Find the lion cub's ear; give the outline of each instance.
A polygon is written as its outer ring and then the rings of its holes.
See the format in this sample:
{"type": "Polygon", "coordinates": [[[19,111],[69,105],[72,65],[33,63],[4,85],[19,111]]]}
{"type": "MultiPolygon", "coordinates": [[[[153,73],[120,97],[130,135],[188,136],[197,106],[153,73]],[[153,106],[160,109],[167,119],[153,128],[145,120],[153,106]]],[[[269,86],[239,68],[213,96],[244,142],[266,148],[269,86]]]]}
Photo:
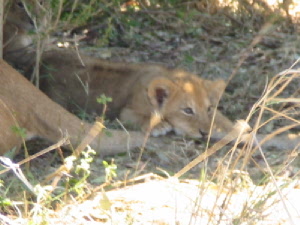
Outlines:
{"type": "Polygon", "coordinates": [[[148,96],[151,103],[153,105],[157,108],[160,108],[165,104],[169,97],[173,89],[174,85],[171,81],[165,78],[154,78],[150,83],[148,87],[148,96]]]}
{"type": "Polygon", "coordinates": [[[204,80],[204,84],[211,102],[213,103],[211,104],[217,104],[217,103],[219,99],[223,93],[225,89],[226,85],[225,81],[223,80],[218,80],[212,81],[208,80],[204,80]]]}

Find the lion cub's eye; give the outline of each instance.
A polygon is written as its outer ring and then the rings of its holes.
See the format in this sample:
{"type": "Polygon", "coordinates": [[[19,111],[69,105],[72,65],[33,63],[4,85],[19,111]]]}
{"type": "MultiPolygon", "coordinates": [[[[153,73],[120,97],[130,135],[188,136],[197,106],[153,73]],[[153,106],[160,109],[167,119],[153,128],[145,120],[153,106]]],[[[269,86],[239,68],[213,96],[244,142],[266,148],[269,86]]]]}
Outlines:
{"type": "Polygon", "coordinates": [[[185,108],[184,107],[183,112],[188,115],[193,115],[194,113],[193,109],[189,107],[185,108]]]}

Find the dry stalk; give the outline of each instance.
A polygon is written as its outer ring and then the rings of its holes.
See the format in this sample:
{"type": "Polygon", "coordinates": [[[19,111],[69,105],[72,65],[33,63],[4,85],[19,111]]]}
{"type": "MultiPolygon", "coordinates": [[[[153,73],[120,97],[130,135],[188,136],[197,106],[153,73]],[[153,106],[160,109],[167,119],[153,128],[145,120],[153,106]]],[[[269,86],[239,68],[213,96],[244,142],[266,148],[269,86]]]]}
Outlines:
{"type": "MultiPolygon", "coordinates": [[[[291,129],[295,127],[300,126],[300,121],[288,115],[290,108],[282,111],[278,111],[266,106],[266,105],[274,103],[285,103],[289,102],[294,103],[298,103],[300,100],[295,98],[288,98],[278,97],[283,91],[287,89],[289,84],[294,81],[300,78],[300,72],[294,73],[289,76],[288,73],[282,74],[277,75],[271,80],[266,92],[263,96],[261,100],[254,110],[260,108],[261,115],[266,110],[272,113],[273,115],[272,117],[263,123],[259,120],[256,121],[256,126],[253,127],[255,132],[260,128],[270,122],[274,120],[279,118],[283,118],[293,123],[286,126],[278,129],[271,134],[267,135],[265,138],[259,137],[260,144],[262,144],[268,140],[269,140],[275,136],[291,129]]],[[[294,114],[297,115],[297,113],[294,114]]],[[[254,149],[255,150],[258,148],[254,149]]]]}
{"type": "Polygon", "coordinates": [[[254,138],[254,140],[257,145],[262,157],[263,157],[265,163],[270,176],[272,180],[274,187],[275,185],[276,190],[279,195],[285,211],[286,211],[287,214],[290,222],[290,224],[295,225],[293,218],[290,213],[287,206],[286,201],[277,183],[271,168],[270,167],[266,158],[261,147],[258,142],[258,140],[254,138]]]}
{"type": "Polygon", "coordinates": [[[231,142],[235,140],[236,140],[234,148],[236,148],[236,147],[241,140],[241,136],[246,133],[249,129],[249,126],[243,122],[242,121],[238,121],[235,125],[231,132],[230,132],[223,138],[218,142],[213,145],[212,147],[208,148],[205,152],[200,155],[174,175],[174,177],[178,178],[194,167],[201,162],[231,142]]]}
{"type": "MultiPolygon", "coordinates": [[[[259,110],[259,116],[257,120],[256,119],[256,124],[253,130],[253,135],[255,144],[251,151],[247,151],[248,153],[244,160],[242,167],[243,168],[247,165],[249,160],[254,152],[258,149],[265,163],[268,173],[277,192],[280,197],[281,201],[286,212],[288,216],[290,224],[294,224],[294,222],[287,207],[283,196],[280,188],[277,184],[275,177],[266,157],[265,156],[261,146],[268,141],[273,139],[275,137],[287,131],[293,128],[300,126],[300,121],[287,114],[292,110],[288,107],[286,110],[280,111],[274,110],[266,105],[274,103],[275,102],[284,104],[288,102],[294,103],[298,103],[300,99],[294,98],[289,98],[279,97],[292,81],[299,79],[299,70],[298,73],[294,73],[289,76],[288,73],[276,75],[270,82],[264,93],[262,97],[252,109],[254,111],[259,110]],[[260,128],[264,126],[270,122],[280,118],[282,118],[291,122],[292,124],[287,125],[278,129],[267,135],[255,135],[260,128]],[[269,119],[264,122],[261,122],[262,116],[266,110],[274,115],[269,119]]],[[[283,166],[286,167],[290,162],[285,162],[283,166]]],[[[243,154],[245,147],[245,145],[241,153],[243,154]]],[[[295,144],[294,148],[297,148],[297,144],[295,144]]],[[[237,163],[238,159],[236,159],[235,166],[237,163]]],[[[284,107],[278,107],[282,110],[284,107]]],[[[250,117],[255,113],[251,113],[250,117]]],[[[284,139],[281,141],[289,141],[284,139]]],[[[298,148],[300,145],[300,143],[298,143],[298,148]]],[[[291,157],[288,159],[293,160],[291,157]]],[[[294,115],[298,115],[296,112],[294,115]]],[[[264,146],[268,146],[268,142],[267,144],[264,146]]]]}
{"type": "MultiPolygon", "coordinates": [[[[17,163],[20,167],[23,164],[28,162],[40,156],[45,154],[62,146],[66,144],[68,140],[68,138],[66,137],[64,138],[63,138],[58,142],[53,145],[50,146],[45,149],[44,149],[33,155],[27,157],[23,160],[17,163]]],[[[9,171],[10,169],[8,168],[1,171],[0,170],[0,175],[4,173],[9,171]]]]}
{"type": "Polygon", "coordinates": [[[3,57],[3,26],[4,10],[4,1],[2,0],[0,0],[0,59],[4,58],[3,57]]]}
{"type": "Polygon", "coordinates": [[[164,180],[165,178],[153,173],[148,173],[128,180],[113,182],[115,183],[104,183],[92,189],[92,192],[86,194],[83,198],[83,199],[87,199],[88,198],[93,194],[98,192],[102,190],[104,190],[105,187],[110,187],[117,188],[124,187],[135,184],[145,182],[151,180],[164,180]]]}
{"type": "Polygon", "coordinates": [[[30,3],[25,0],[21,0],[27,13],[33,22],[36,35],[35,34],[36,39],[35,58],[35,64],[33,72],[30,80],[35,83],[35,86],[39,87],[41,58],[44,51],[46,47],[48,40],[49,33],[54,30],[58,23],[62,10],[63,0],[59,0],[59,6],[57,12],[53,12],[50,6],[50,2],[36,0],[30,3]],[[31,11],[30,8],[36,9],[33,11],[31,11]],[[56,22],[52,22],[53,19],[56,22]]]}
{"type": "MultiPolygon", "coordinates": [[[[56,17],[55,20],[55,21],[52,25],[51,29],[55,29],[58,25],[62,11],[63,11],[63,0],[59,0],[59,6],[57,12],[55,12],[56,17]]],[[[53,17],[53,14],[52,15],[53,17]]]]}
{"type": "MultiPolygon", "coordinates": [[[[226,85],[222,91],[221,89],[221,93],[223,93],[230,82],[236,75],[244,62],[248,57],[252,50],[262,39],[268,32],[272,27],[272,23],[270,22],[268,23],[267,23],[263,26],[262,27],[259,33],[253,39],[248,48],[244,50],[241,54],[241,56],[237,64],[229,77],[226,82],[226,85]]],[[[214,124],[216,113],[219,102],[218,100],[212,119],[211,124],[214,124]]],[[[210,129],[208,136],[208,139],[206,148],[207,148],[210,141],[211,136],[212,132],[213,126],[211,126],[210,129]]],[[[250,113],[246,121],[248,124],[250,117],[250,113]]],[[[219,95],[222,96],[223,94],[219,95]]]]}
{"type": "Polygon", "coordinates": [[[151,116],[149,126],[147,131],[146,131],[144,140],[141,149],[140,147],[140,152],[138,158],[135,170],[134,177],[138,176],[137,175],[137,173],[141,160],[143,154],[148,140],[150,136],[152,130],[155,126],[161,122],[162,118],[159,112],[155,111],[151,114],[151,116]]]}
{"type": "Polygon", "coordinates": [[[69,15],[67,20],[67,24],[69,24],[71,20],[74,10],[77,8],[78,2],[80,0],[74,0],[72,5],[70,14],[69,15]]]}
{"type": "MultiPolygon", "coordinates": [[[[252,143],[246,143],[243,147],[238,156],[232,161],[236,147],[232,148],[228,154],[230,154],[229,159],[230,164],[227,164],[226,168],[222,167],[222,173],[227,174],[227,171],[233,171],[237,166],[239,162],[243,159],[242,163],[239,169],[243,170],[248,164],[252,155],[258,148],[264,161],[273,184],[282,202],[284,209],[288,216],[290,224],[294,224],[293,219],[287,207],[280,188],[277,184],[274,175],[261,147],[261,145],[279,135],[295,127],[300,127],[300,121],[293,117],[294,116],[300,114],[296,112],[292,114],[290,113],[291,109],[289,108],[279,111],[266,106],[275,102],[284,103],[299,103],[299,98],[289,98],[279,97],[292,81],[299,79],[299,72],[291,74],[291,76],[287,76],[277,75],[271,80],[263,95],[253,107],[248,116],[247,121],[253,116],[255,111],[259,111],[258,119],[256,121],[256,125],[251,134],[255,142],[253,147],[252,143]],[[280,128],[267,135],[256,135],[258,130],[270,122],[280,118],[282,118],[293,123],[280,128]],[[269,120],[262,122],[263,114],[267,111],[273,114],[269,120]]],[[[218,193],[219,198],[224,187],[223,185],[226,178],[226,176],[222,175],[221,180],[218,184],[219,188],[218,193]]],[[[222,206],[225,207],[230,201],[233,192],[229,192],[223,202],[222,206]]],[[[252,206],[247,206],[243,212],[247,214],[250,213],[249,208],[257,207],[252,202],[252,206]]],[[[206,156],[203,154],[199,156],[199,160],[201,160],[206,156]]],[[[284,162],[284,168],[291,162],[284,162]]],[[[215,209],[217,206],[217,200],[214,205],[215,209]]],[[[181,175],[180,171],[175,176],[181,175]]],[[[288,159],[292,160],[295,158],[291,157],[288,159]]],[[[223,213],[219,216],[222,217],[223,213]]],[[[182,171],[184,172],[185,167],[182,171]]]]}
{"type": "MultiPolygon", "coordinates": [[[[95,137],[101,133],[104,127],[104,126],[98,119],[91,128],[87,135],[86,136],[76,149],[74,151],[72,155],[76,157],[77,158],[86,147],[87,146],[92,142],[95,137]]],[[[59,177],[61,177],[63,173],[69,173],[69,172],[71,168],[69,168],[65,165],[62,165],[61,167],[54,172],[47,176],[43,182],[44,183],[58,176],[59,177]]]]}

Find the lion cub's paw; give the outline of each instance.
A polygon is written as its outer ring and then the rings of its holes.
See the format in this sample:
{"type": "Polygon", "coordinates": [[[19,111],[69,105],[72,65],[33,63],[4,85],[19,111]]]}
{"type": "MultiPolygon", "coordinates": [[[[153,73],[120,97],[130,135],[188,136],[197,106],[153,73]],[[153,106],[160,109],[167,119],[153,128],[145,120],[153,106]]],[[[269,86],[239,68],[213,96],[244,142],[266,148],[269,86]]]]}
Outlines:
{"type": "Polygon", "coordinates": [[[154,137],[156,137],[160,136],[165,135],[169,132],[173,130],[173,128],[169,123],[165,122],[161,122],[155,126],[151,131],[151,135],[154,137]]]}

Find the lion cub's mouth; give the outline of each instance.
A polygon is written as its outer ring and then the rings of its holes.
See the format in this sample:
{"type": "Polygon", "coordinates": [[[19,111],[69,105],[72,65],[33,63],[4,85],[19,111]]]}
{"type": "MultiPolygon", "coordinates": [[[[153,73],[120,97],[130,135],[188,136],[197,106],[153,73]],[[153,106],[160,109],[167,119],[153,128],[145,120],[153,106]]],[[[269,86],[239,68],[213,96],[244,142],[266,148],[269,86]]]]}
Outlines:
{"type": "Polygon", "coordinates": [[[200,131],[199,133],[195,134],[190,134],[186,132],[179,128],[174,127],[171,125],[170,124],[166,125],[165,124],[162,126],[156,127],[152,129],[151,134],[151,136],[156,137],[158,137],[168,135],[173,135],[177,136],[186,137],[193,139],[205,139],[208,137],[207,133],[203,132],[200,131]]]}

